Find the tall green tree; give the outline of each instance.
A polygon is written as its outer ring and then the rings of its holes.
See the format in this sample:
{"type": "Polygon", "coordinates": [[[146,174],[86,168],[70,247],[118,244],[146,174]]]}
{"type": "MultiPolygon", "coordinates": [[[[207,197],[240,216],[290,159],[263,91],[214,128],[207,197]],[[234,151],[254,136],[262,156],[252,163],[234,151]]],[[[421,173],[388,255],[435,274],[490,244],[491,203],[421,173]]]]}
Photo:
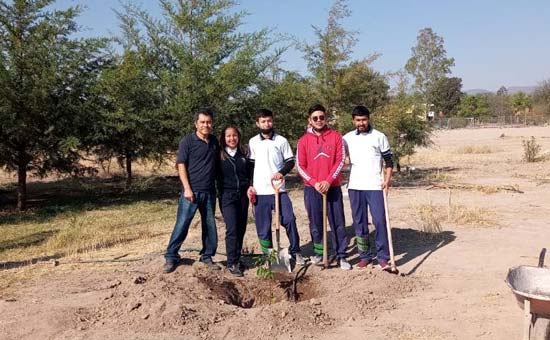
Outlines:
{"type": "MultiPolygon", "coordinates": [[[[312,104],[321,100],[310,90],[312,86],[309,79],[305,78],[294,72],[279,71],[281,72],[275,77],[264,78],[258,90],[258,99],[254,104],[255,108],[264,107],[270,108],[274,113],[275,124],[277,129],[284,132],[286,138],[294,145],[306,129],[308,116],[307,111],[312,104]]],[[[255,125],[249,125],[248,136],[257,133],[257,129],[255,125]]],[[[253,122],[255,118],[251,117],[248,122],[253,122]]]]}
{"type": "Polygon", "coordinates": [[[479,118],[488,115],[489,107],[487,99],[487,95],[479,94],[477,95],[467,95],[463,96],[460,102],[457,112],[457,116],[468,117],[472,117],[479,118]]]}
{"type": "Polygon", "coordinates": [[[27,201],[27,173],[31,172],[41,176],[52,170],[74,172],[83,170],[78,164],[79,150],[84,147],[90,125],[95,120],[94,113],[97,108],[93,90],[104,62],[100,51],[105,42],[94,39],[77,39],[72,36],[79,29],[75,20],[80,11],[78,7],[71,7],[65,10],[50,11],[46,9],[55,0],[13,0],[15,1],[0,1],[0,119],[0,165],[9,171],[16,171],[18,177],[17,208],[24,211],[27,201]]]}
{"type": "Polygon", "coordinates": [[[338,71],[347,65],[354,46],[357,40],[356,38],[357,32],[349,31],[344,28],[341,21],[350,16],[351,13],[345,0],[336,0],[329,10],[326,27],[312,26],[317,40],[314,44],[306,44],[302,46],[302,50],[309,69],[314,78],[314,84],[317,91],[327,108],[334,109],[335,107],[336,96],[335,89],[337,82],[338,71]]]}
{"type": "Polygon", "coordinates": [[[382,106],[389,100],[389,86],[388,81],[385,76],[371,68],[368,62],[362,61],[355,61],[341,71],[340,80],[337,87],[337,92],[339,96],[337,100],[338,106],[349,113],[353,107],[357,105],[364,105],[373,111],[382,106]]]}
{"type": "MultiPolygon", "coordinates": [[[[351,54],[356,43],[357,39],[357,32],[348,30],[343,26],[342,21],[351,15],[351,13],[345,0],[335,0],[329,11],[326,26],[322,27],[313,26],[316,41],[310,44],[303,44],[300,46],[312,77],[312,85],[316,95],[329,111],[335,113],[334,120],[338,121],[338,116],[343,109],[348,107],[350,103],[346,103],[344,108],[341,107],[343,101],[342,97],[342,77],[347,74],[346,70],[350,67],[351,54]]],[[[366,65],[376,59],[377,55],[373,55],[359,62],[366,65]]]]}
{"type": "Polygon", "coordinates": [[[100,87],[105,103],[98,128],[100,133],[97,137],[98,147],[94,150],[100,161],[116,158],[123,164],[126,171],[126,187],[130,188],[132,181],[132,163],[139,159],[148,159],[155,158],[161,160],[166,151],[161,148],[167,144],[159,142],[167,136],[162,134],[161,128],[163,115],[160,109],[162,105],[157,80],[151,77],[147,69],[143,55],[139,51],[125,50],[122,55],[118,56],[116,64],[111,68],[103,72],[100,87]]]}
{"type": "Polygon", "coordinates": [[[435,82],[434,86],[429,90],[429,96],[436,111],[440,111],[447,115],[455,115],[458,109],[461,99],[463,95],[461,91],[462,87],[462,79],[457,77],[448,78],[444,77],[435,82]]]}
{"type": "Polygon", "coordinates": [[[163,107],[171,116],[173,145],[182,132],[190,132],[193,128],[193,114],[199,107],[210,106],[219,113],[215,118],[216,127],[232,122],[239,113],[233,111],[243,107],[253,94],[261,75],[278,62],[282,49],[269,52],[273,42],[269,30],[265,29],[249,33],[243,33],[238,30],[246,13],[232,10],[236,2],[229,0],[159,0],[162,11],[162,20],[151,17],[148,13],[131,6],[126,6],[126,13],[139,23],[143,30],[141,39],[147,47],[149,54],[154,57],[151,62],[159,66],[157,74],[162,83],[164,96],[163,107]]]}
{"type": "Polygon", "coordinates": [[[165,159],[166,151],[172,141],[170,130],[165,127],[169,117],[162,108],[163,100],[163,88],[159,72],[159,64],[150,62],[155,58],[140,39],[139,28],[135,19],[123,12],[117,12],[121,34],[113,39],[122,48],[122,52],[114,55],[112,65],[103,72],[98,88],[98,94],[103,100],[101,119],[97,121],[94,153],[100,162],[109,161],[113,158],[117,159],[126,172],[126,188],[130,187],[132,182],[132,165],[134,161],[153,159],[160,163],[165,159]]]}
{"type": "Polygon", "coordinates": [[[421,94],[423,99],[426,104],[431,104],[430,92],[437,82],[451,72],[450,70],[454,63],[454,58],[448,58],[444,45],[444,39],[438,35],[430,28],[424,28],[419,31],[416,44],[412,49],[412,55],[407,62],[405,66],[406,71],[414,77],[414,89],[421,94]]]}

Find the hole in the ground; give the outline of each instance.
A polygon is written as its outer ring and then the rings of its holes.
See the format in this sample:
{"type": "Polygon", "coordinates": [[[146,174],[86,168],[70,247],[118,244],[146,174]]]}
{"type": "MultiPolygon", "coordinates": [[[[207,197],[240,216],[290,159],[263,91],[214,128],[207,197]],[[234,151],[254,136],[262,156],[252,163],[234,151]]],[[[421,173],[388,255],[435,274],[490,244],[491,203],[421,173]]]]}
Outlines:
{"type": "Polygon", "coordinates": [[[232,280],[219,276],[199,276],[198,279],[209,291],[212,295],[228,304],[234,305],[243,308],[251,308],[286,300],[298,302],[308,300],[317,296],[317,290],[313,281],[308,277],[302,277],[294,283],[295,279],[294,275],[277,273],[273,279],[262,279],[256,278],[248,280],[244,279],[232,280]]]}

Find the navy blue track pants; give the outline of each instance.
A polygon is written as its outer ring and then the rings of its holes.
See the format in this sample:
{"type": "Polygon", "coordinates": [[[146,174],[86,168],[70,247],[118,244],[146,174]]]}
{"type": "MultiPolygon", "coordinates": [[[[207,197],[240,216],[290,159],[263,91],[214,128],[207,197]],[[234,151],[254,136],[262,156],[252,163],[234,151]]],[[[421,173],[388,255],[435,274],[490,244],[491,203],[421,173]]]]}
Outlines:
{"type": "Polygon", "coordinates": [[[380,260],[389,261],[389,250],[383,194],[383,190],[359,190],[349,189],[348,192],[352,212],[353,224],[355,231],[358,250],[361,259],[372,260],[375,256],[380,260]],[[368,210],[369,208],[375,228],[375,238],[376,252],[369,248],[368,240],[369,236],[368,223],[368,210]]]}
{"type": "MultiPolygon", "coordinates": [[[[272,232],[272,212],[275,207],[275,195],[257,195],[255,204],[254,205],[256,228],[261,248],[263,253],[267,253],[269,249],[273,249],[272,232]]],[[[299,235],[297,230],[296,219],[294,213],[292,204],[286,192],[281,192],[279,195],[280,202],[279,207],[279,218],[280,224],[285,230],[290,243],[289,250],[290,254],[300,253],[300,244],[299,235]]]]}
{"type": "MultiPolygon", "coordinates": [[[[345,219],[343,205],[342,192],[340,186],[330,187],[327,193],[327,216],[332,232],[332,244],[338,258],[346,258],[346,248],[348,243],[345,228],[345,219]]],[[[322,230],[323,226],[322,205],[322,196],[314,187],[308,186],[304,186],[304,201],[310,224],[310,233],[314,248],[315,255],[323,255],[323,237],[322,230]]]]}

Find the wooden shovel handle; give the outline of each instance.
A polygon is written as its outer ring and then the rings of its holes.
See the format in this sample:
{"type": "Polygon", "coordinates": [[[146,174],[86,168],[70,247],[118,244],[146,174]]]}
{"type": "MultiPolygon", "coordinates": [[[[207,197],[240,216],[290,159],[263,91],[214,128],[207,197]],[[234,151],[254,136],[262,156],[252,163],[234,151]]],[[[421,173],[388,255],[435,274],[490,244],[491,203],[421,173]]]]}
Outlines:
{"type": "Polygon", "coordinates": [[[328,234],[327,228],[328,230],[327,221],[327,195],[325,192],[323,195],[322,193],[323,203],[322,210],[323,218],[323,265],[325,269],[329,267],[328,258],[328,247],[327,232],[328,234]]]}
{"type": "Polygon", "coordinates": [[[283,178],[279,180],[273,179],[271,179],[271,183],[273,188],[275,192],[274,198],[275,200],[275,221],[276,219],[275,228],[277,236],[278,238],[279,236],[278,235],[280,227],[279,220],[279,208],[280,210],[279,201],[279,191],[283,185],[284,183],[284,178],[283,178]]]}
{"type": "Polygon", "coordinates": [[[274,190],[277,192],[281,189],[284,184],[284,178],[282,178],[278,180],[276,179],[271,179],[271,183],[274,190]]]}

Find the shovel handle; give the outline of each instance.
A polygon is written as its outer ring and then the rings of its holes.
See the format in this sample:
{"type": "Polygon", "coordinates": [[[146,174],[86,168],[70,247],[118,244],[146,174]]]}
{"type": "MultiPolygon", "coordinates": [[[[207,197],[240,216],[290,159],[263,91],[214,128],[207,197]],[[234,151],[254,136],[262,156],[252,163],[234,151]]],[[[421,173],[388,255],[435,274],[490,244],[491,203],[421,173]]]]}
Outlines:
{"type": "Polygon", "coordinates": [[[545,255],[547,250],[546,248],[542,248],[540,254],[539,253],[539,258],[538,267],[541,267],[541,269],[544,265],[545,255]]]}
{"type": "Polygon", "coordinates": [[[329,267],[328,256],[328,251],[327,230],[328,229],[327,222],[327,194],[323,192],[322,196],[323,200],[323,208],[322,206],[323,212],[323,265],[325,269],[329,267]]]}
{"type": "Polygon", "coordinates": [[[284,178],[280,178],[282,179],[271,179],[271,182],[272,186],[276,193],[281,189],[284,184],[285,183],[284,178]]]}
{"type": "Polygon", "coordinates": [[[276,221],[275,226],[276,231],[278,232],[280,228],[279,223],[279,192],[282,187],[284,184],[284,178],[280,178],[282,179],[271,179],[271,183],[275,193],[275,217],[276,221]]]}
{"type": "Polygon", "coordinates": [[[391,229],[390,221],[389,216],[389,212],[387,200],[387,191],[383,190],[384,207],[385,211],[386,222],[387,232],[388,241],[390,256],[390,262],[391,270],[392,272],[396,272],[396,267],[395,263],[393,245],[391,229]]]}

